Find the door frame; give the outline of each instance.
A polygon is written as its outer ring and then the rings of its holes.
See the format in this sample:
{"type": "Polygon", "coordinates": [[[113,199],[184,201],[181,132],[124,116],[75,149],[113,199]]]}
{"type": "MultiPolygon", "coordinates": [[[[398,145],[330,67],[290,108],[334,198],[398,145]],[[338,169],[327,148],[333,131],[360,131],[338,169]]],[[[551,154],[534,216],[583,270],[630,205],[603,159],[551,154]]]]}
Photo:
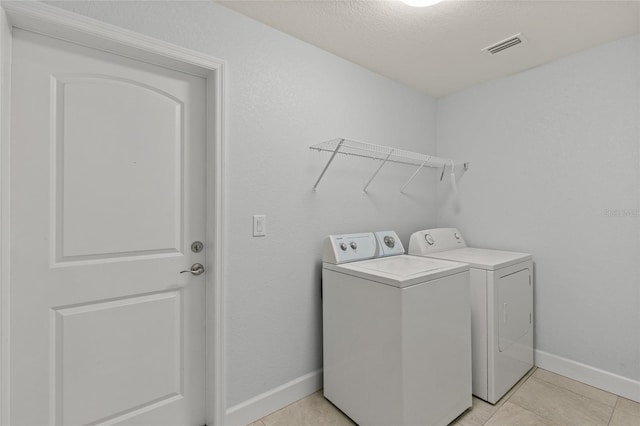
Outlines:
{"type": "Polygon", "coordinates": [[[225,419],[224,306],[224,265],[223,250],[225,238],[225,129],[225,62],[207,55],[162,41],[125,29],[39,2],[19,2],[5,3],[0,1],[0,254],[0,425],[9,425],[10,393],[9,373],[10,361],[9,309],[10,273],[10,170],[11,66],[12,28],[20,28],[138,60],[144,61],[201,77],[206,80],[206,155],[207,163],[206,186],[206,235],[208,272],[205,277],[206,299],[206,417],[208,425],[222,425],[225,419]]]}

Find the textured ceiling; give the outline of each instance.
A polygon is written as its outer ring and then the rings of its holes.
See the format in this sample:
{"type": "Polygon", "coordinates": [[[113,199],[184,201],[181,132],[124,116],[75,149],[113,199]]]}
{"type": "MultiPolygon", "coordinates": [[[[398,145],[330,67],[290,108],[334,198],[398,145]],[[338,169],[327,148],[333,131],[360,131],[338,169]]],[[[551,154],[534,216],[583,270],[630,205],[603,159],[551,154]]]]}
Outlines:
{"type": "Polygon", "coordinates": [[[640,0],[620,1],[491,0],[448,0],[432,7],[414,8],[397,1],[347,0],[301,1],[237,1],[216,1],[236,11],[360,65],[433,96],[442,96],[482,82],[522,71],[581,50],[638,33],[640,29],[640,0]],[[484,53],[481,49],[520,32],[527,42],[495,55],[484,53]]]}

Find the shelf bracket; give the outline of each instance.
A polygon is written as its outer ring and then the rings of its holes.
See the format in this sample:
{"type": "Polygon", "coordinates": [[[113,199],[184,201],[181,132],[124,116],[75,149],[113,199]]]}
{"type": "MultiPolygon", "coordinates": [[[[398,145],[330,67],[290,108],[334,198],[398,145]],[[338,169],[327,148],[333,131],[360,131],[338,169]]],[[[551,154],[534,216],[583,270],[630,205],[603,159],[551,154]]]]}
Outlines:
{"type": "Polygon", "coordinates": [[[364,187],[362,191],[364,193],[366,193],[366,190],[370,184],[377,175],[381,169],[386,163],[393,153],[395,151],[392,149],[377,169],[364,187]]]}
{"type": "Polygon", "coordinates": [[[318,184],[320,182],[329,166],[333,160],[340,149],[344,141],[344,139],[340,139],[340,140],[336,147],[325,166],[321,172],[318,178],[313,187],[313,192],[316,192],[318,184]]]}
{"type": "Polygon", "coordinates": [[[423,162],[408,180],[401,188],[399,193],[403,193],[405,188],[407,187],[412,180],[416,177],[419,172],[424,166],[427,163],[428,159],[427,159],[423,161],[423,162]]]}

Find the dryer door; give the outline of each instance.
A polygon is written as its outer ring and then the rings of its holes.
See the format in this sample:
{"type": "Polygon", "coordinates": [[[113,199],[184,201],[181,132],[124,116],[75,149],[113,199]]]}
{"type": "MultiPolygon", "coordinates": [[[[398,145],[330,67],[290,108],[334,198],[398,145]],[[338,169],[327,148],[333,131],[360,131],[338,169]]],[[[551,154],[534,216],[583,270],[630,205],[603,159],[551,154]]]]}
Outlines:
{"type": "Polygon", "coordinates": [[[533,367],[533,326],[532,322],[533,300],[532,283],[529,278],[533,276],[533,266],[530,260],[495,271],[489,272],[489,288],[488,307],[490,314],[488,341],[489,346],[488,367],[488,401],[492,404],[496,402],[533,367]]]}
{"type": "Polygon", "coordinates": [[[506,352],[511,346],[521,340],[529,331],[532,326],[532,316],[531,309],[532,291],[530,279],[530,271],[528,268],[500,277],[497,282],[498,291],[499,326],[498,331],[499,337],[498,342],[499,352],[506,352]]]}

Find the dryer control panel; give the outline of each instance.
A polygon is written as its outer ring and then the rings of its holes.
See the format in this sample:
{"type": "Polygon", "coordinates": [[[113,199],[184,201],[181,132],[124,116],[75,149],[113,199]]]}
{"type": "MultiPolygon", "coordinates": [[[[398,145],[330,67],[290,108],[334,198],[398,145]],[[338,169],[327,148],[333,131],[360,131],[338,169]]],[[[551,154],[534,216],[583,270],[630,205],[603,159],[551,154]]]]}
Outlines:
{"type": "Polygon", "coordinates": [[[409,254],[416,255],[427,255],[432,253],[457,249],[467,247],[467,246],[460,232],[455,228],[437,228],[414,232],[410,237],[409,250],[409,254]]]}

